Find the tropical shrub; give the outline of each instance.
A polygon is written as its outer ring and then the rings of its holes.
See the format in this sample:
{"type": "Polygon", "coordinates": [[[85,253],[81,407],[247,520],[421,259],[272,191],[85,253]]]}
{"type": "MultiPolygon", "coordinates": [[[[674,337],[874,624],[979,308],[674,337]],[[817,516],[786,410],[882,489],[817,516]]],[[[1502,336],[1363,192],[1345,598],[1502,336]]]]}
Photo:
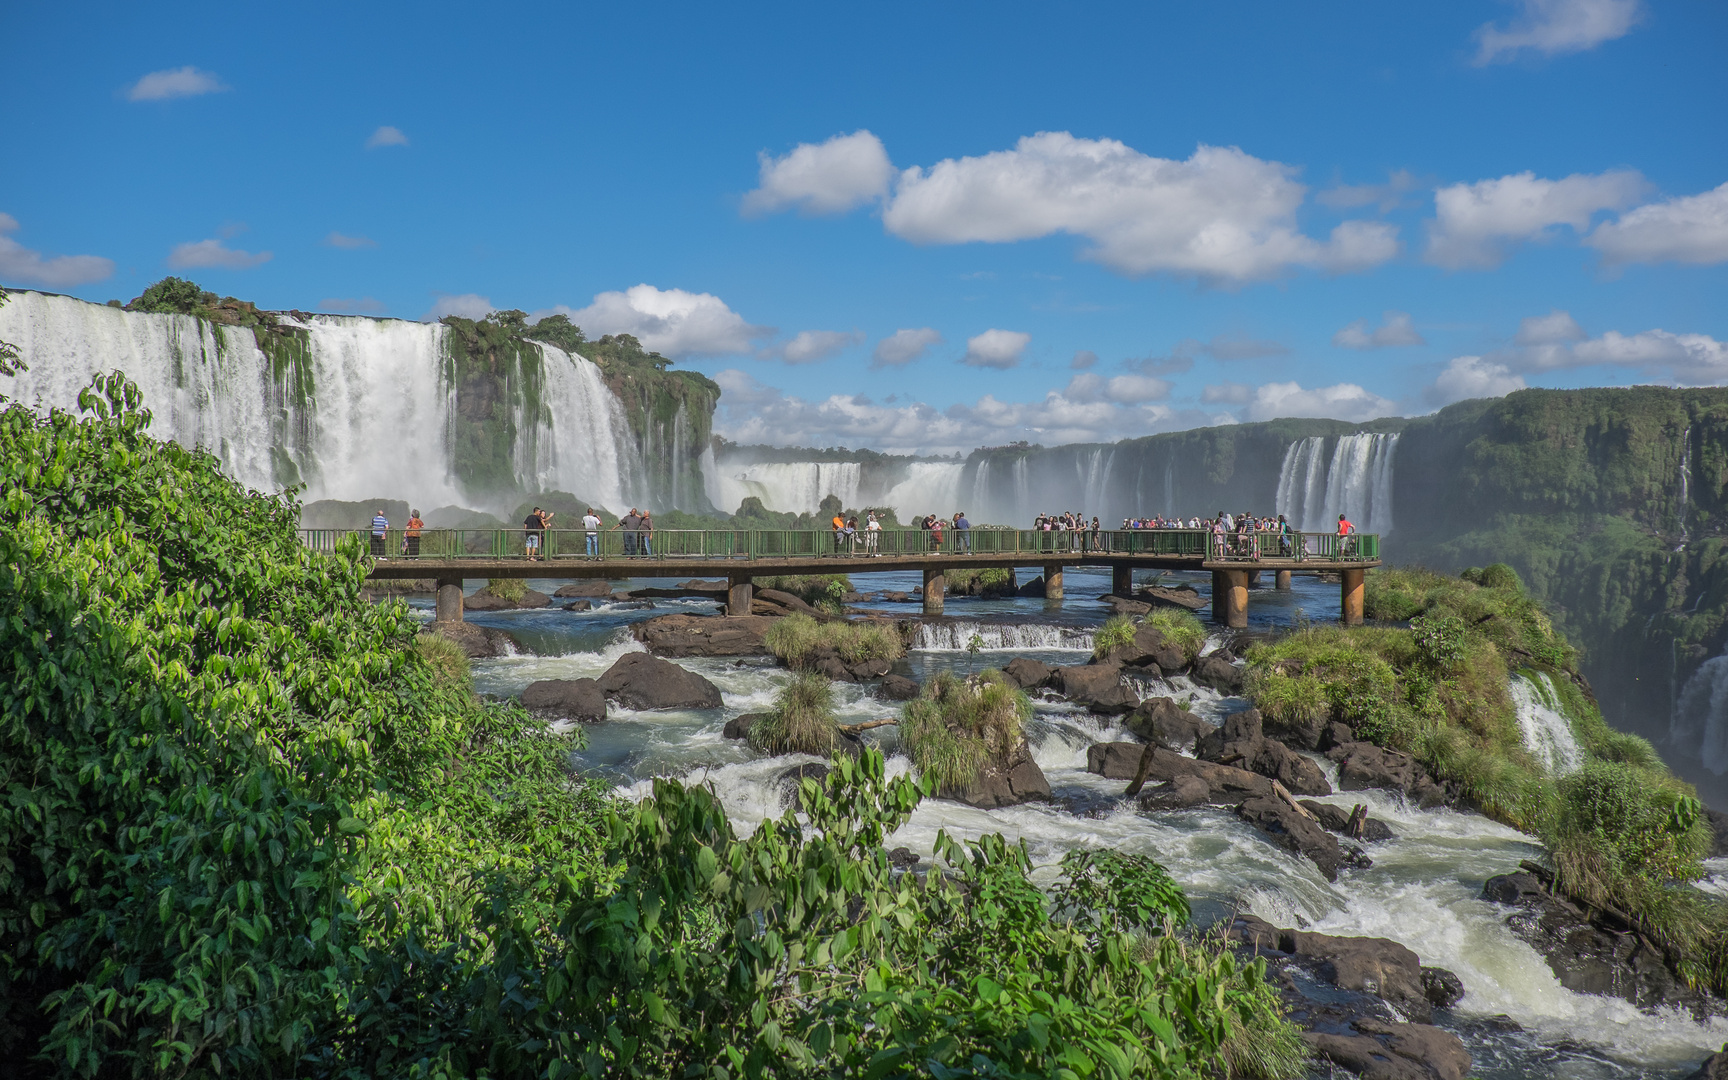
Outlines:
{"type": "Polygon", "coordinates": [[[772,711],[752,723],[747,738],[753,747],[771,754],[802,753],[826,756],[834,752],[841,737],[835,717],[833,688],[829,679],[817,673],[800,673],[778,693],[772,711]]]}
{"type": "Polygon", "coordinates": [[[1206,641],[1207,632],[1204,626],[1193,613],[1185,609],[1173,607],[1159,607],[1154,609],[1144,618],[1144,623],[1158,629],[1167,641],[1181,648],[1187,661],[1191,663],[1197,658],[1206,641]]]}
{"type": "Polygon", "coordinates": [[[987,758],[1008,756],[1022,742],[1025,723],[1031,718],[1031,702],[1023,692],[998,670],[988,669],[967,679],[944,671],[925,683],[919,697],[906,706],[900,728],[902,741],[916,769],[940,792],[962,792],[974,785],[987,758]]]}
{"type": "Polygon", "coordinates": [[[1093,652],[1095,657],[1102,657],[1117,648],[1131,644],[1138,626],[1129,617],[1118,615],[1107,620],[1094,634],[1094,645],[1093,652]]]}
{"type": "Polygon", "coordinates": [[[805,614],[796,613],[775,621],[764,636],[765,644],[771,653],[793,670],[806,670],[829,650],[849,664],[870,660],[894,660],[904,655],[905,646],[895,628],[875,622],[819,622],[805,614]]]}

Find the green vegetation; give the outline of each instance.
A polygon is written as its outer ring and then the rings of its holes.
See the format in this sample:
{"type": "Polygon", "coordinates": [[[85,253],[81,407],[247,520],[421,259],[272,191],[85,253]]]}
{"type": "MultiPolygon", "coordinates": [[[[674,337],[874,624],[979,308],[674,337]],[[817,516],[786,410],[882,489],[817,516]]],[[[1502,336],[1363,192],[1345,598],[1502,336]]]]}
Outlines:
{"type": "Polygon", "coordinates": [[[796,671],[808,670],[824,655],[831,651],[848,664],[871,660],[894,660],[904,655],[904,642],[892,627],[873,622],[850,623],[842,621],[820,622],[805,614],[796,613],[775,621],[764,636],[766,647],[784,664],[796,671]]]}
{"type": "MultiPolygon", "coordinates": [[[[23,361],[17,346],[0,339],[0,376],[11,376],[27,369],[27,364],[23,361]]],[[[7,300],[7,292],[0,287],[0,306],[4,306],[7,300]]]]}
{"type": "Polygon", "coordinates": [[[849,576],[844,574],[819,574],[815,575],[789,575],[758,577],[752,580],[756,589],[773,589],[791,594],[815,606],[832,598],[836,589],[842,594],[854,591],[849,576]]]}
{"type": "Polygon", "coordinates": [[[1131,644],[1139,625],[1127,616],[1118,615],[1107,620],[1094,634],[1094,656],[1100,658],[1117,648],[1131,644]]]}
{"type": "Polygon", "coordinates": [[[817,673],[801,673],[777,694],[774,709],[751,725],[748,735],[750,744],[757,749],[772,754],[801,753],[828,756],[836,750],[840,737],[836,719],[833,688],[829,679],[817,673]]]}
{"type": "Polygon", "coordinates": [[[935,791],[962,793],[974,785],[987,758],[1006,758],[1022,742],[1024,726],[1031,716],[1031,702],[1023,692],[998,670],[988,669],[967,679],[943,671],[925,684],[919,697],[907,705],[901,725],[901,738],[914,765],[935,791]]]}
{"type": "Polygon", "coordinates": [[[1159,630],[1167,641],[1181,649],[1188,662],[1192,663],[1198,656],[1206,641],[1207,631],[1198,618],[1188,610],[1172,607],[1154,608],[1144,619],[1144,623],[1159,630]]]}
{"type": "Polygon", "coordinates": [[[136,389],[115,375],[84,398],[94,417],[0,411],[0,737],[9,782],[0,813],[0,1049],[13,1064],[42,1076],[601,1077],[951,1075],[1191,1078],[1217,1072],[1277,1007],[1261,966],[1175,938],[1187,904],[1154,863],[1115,855],[1065,862],[1052,909],[1032,881],[1027,851],[996,836],[935,845],[942,871],[921,877],[892,867],[882,846],[924,794],[908,777],[888,781],[880,753],[836,758],[826,782],[803,781],[795,807],[740,840],[712,791],[661,779],[638,806],[613,803],[563,771],[570,744],[512,706],[479,702],[458,653],[416,634],[404,607],[359,600],[367,559],[358,545],[325,556],[299,545],[292,501],[246,493],[221,476],[213,456],[148,439],[136,389]]]}
{"type": "Polygon", "coordinates": [[[518,604],[526,594],[527,590],[526,582],[518,578],[489,578],[488,583],[481,591],[499,599],[518,604]]]}
{"type": "Polygon", "coordinates": [[[1311,627],[1250,651],[1245,691],[1271,721],[1301,727],[1328,720],[1348,722],[1358,737],[1410,753],[1437,778],[1454,784],[1488,815],[1543,839],[1562,891],[1585,905],[1622,911],[1679,960],[1679,969],[1693,984],[1728,993],[1728,906],[1683,884],[1701,876],[1700,859],[1711,841],[1692,788],[1669,774],[1645,740],[1610,729],[1578,677],[1578,657],[1509,567],[1493,566],[1451,578],[1416,568],[1376,572],[1368,577],[1365,609],[1372,618],[1409,622],[1411,626],[1311,627]],[[1568,720],[1586,756],[1582,771],[1558,778],[1526,750],[1508,682],[1520,675],[1568,720]]]}
{"type": "Polygon", "coordinates": [[[947,592],[952,595],[988,597],[1012,596],[1016,590],[1015,571],[1010,567],[992,567],[979,569],[948,569],[944,574],[947,592]]]}

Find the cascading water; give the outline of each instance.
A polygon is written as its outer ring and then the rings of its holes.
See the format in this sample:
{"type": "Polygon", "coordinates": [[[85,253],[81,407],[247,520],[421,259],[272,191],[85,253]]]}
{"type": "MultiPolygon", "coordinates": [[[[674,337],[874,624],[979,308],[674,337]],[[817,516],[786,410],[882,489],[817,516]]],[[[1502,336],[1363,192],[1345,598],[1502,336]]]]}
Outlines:
{"type": "Polygon", "coordinates": [[[1728,653],[1705,661],[1688,680],[1682,690],[1670,721],[1669,742],[1680,757],[1697,760],[1708,770],[1718,776],[1728,775],[1728,653]]]}
{"type": "Polygon", "coordinates": [[[1332,531],[1340,514],[1347,516],[1360,531],[1385,534],[1392,531],[1392,493],[1395,452],[1399,434],[1351,434],[1337,437],[1329,456],[1327,450],[1328,437],[1312,436],[1291,444],[1284,457],[1275,499],[1276,511],[1295,523],[1301,531],[1319,532],[1332,531]]]}
{"type": "Polygon", "coordinates": [[[1094,633],[1088,628],[1032,623],[988,623],[965,620],[938,622],[926,621],[919,623],[911,648],[925,650],[967,651],[977,636],[979,650],[1092,650],[1094,633]]]}
{"type": "Polygon", "coordinates": [[[1513,676],[1508,689],[1515,707],[1525,748],[1535,757],[1544,763],[1552,775],[1561,776],[1577,771],[1583,764],[1583,750],[1578,742],[1570,721],[1558,708],[1558,696],[1548,674],[1540,673],[1533,677],[1513,676]]]}
{"type": "Polygon", "coordinates": [[[625,512],[643,490],[643,465],[629,436],[628,422],[621,404],[606,386],[598,366],[587,360],[543,343],[542,397],[544,404],[539,441],[540,457],[529,466],[538,489],[571,491],[596,500],[613,513],[625,512]]]}
{"type": "Polygon", "coordinates": [[[941,517],[950,517],[959,510],[968,509],[959,504],[961,481],[965,466],[961,463],[912,462],[908,464],[906,478],[888,490],[883,499],[884,504],[893,508],[900,521],[909,522],[915,517],[933,513],[941,517]]]}
{"type": "Polygon", "coordinates": [[[862,466],[855,462],[771,462],[745,465],[723,463],[717,467],[709,498],[721,509],[732,513],[746,497],[758,497],[767,509],[785,513],[817,513],[823,498],[834,494],[846,507],[859,507],[862,466]]]}

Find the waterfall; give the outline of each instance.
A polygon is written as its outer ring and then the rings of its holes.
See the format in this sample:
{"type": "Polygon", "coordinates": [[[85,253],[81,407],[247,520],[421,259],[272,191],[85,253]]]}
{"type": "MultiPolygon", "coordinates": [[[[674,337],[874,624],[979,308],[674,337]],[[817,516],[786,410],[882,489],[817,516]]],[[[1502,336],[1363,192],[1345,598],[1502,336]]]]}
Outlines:
{"type": "Polygon", "coordinates": [[[1385,534],[1392,531],[1392,494],[1394,456],[1399,435],[1395,434],[1361,434],[1338,436],[1329,456],[1326,452],[1327,437],[1317,436],[1294,442],[1287,450],[1281,467],[1276,496],[1276,512],[1284,515],[1302,531],[1331,532],[1340,513],[1348,517],[1359,531],[1385,534]]]}
{"type": "Polygon", "coordinates": [[[1065,507],[1085,514],[1103,516],[1111,472],[1115,456],[1114,448],[1099,447],[1075,460],[1079,490],[1083,495],[1083,502],[1077,507],[1065,507]]]}
{"type": "Polygon", "coordinates": [[[1670,721],[1669,742],[1677,755],[1698,759],[1706,769],[1720,777],[1728,773],[1728,652],[1704,662],[1688,680],[1682,690],[1670,721]]]}
{"type": "Polygon", "coordinates": [[[623,406],[606,386],[599,367],[581,356],[569,354],[551,345],[540,344],[543,359],[542,397],[545,407],[539,422],[541,454],[532,464],[533,486],[541,491],[567,491],[595,501],[615,514],[626,512],[634,501],[645,501],[644,463],[636,452],[623,406]]]}
{"type": "Polygon", "coordinates": [[[930,512],[948,519],[956,512],[967,508],[959,505],[961,480],[964,469],[963,463],[912,462],[908,465],[906,478],[889,489],[882,499],[884,503],[893,508],[900,522],[907,523],[930,512]]]}
{"type": "Polygon", "coordinates": [[[817,513],[824,496],[835,495],[845,507],[859,508],[862,466],[855,462],[773,462],[744,465],[725,463],[718,466],[709,499],[724,512],[734,512],[745,497],[758,497],[767,509],[787,513],[817,513]]]}
{"type": "Polygon", "coordinates": [[[1515,706],[1525,748],[1555,776],[1561,776],[1578,770],[1583,765],[1583,751],[1577,740],[1570,721],[1558,708],[1558,697],[1548,675],[1544,673],[1534,677],[1514,676],[1509,684],[1509,693],[1515,706]]]}
{"type": "Polygon", "coordinates": [[[1090,628],[1074,627],[1035,623],[986,623],[965,620],[927,621],[919,623],[911,648],[923,650],[966,651],[975,635],[981,640],[980,648],[987,650],[1092,650],[1094,634],[1090,628]]]}
{"type": "Polygon", "coordinates": [[[1680,444],[1680,457],[1679,476],[1680,492],[1678,517],[1682,542],[1687,538],[1687,519],[1690,500],[1690,482],[1691,478],[1690,459],[1690,424],[1684,430],[1680,444]]]}

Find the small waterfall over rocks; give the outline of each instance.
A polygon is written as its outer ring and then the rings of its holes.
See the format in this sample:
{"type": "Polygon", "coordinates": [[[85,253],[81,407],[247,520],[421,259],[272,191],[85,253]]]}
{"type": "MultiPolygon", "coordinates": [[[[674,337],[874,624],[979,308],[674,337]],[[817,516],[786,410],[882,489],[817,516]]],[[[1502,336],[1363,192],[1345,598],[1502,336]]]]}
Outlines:
{"type": "Polygon", "coordinates": [[[1093,649],[1093,630],[1086,628],[1036,623],[989,623],[965,620],[921,621],[911,646],[915,649],[954,651],[967,651],[975,635],[980,639],[979,648],[986,650],[1089,650],[1093,649]]]}
{"type": "Polygon", "coordinates": [[[1577,771],[1583,765],[1583,751],[1568,719],[1558,708],[1558,697],[1548,674],[1541,673],[1531,677],[1516,675],[1510,680],[1509,691],[1515,707],[1525,748],[1535,757],[1544,763],[1552,775],[1561,776],[1577,771]]]}
{"type": "Polygon", "coordinates": [[[1327,532],[1335,528],[1338,515],[1345,514],[1360,531],[1385,534],[1392,531],[1392,494],[1394,459],[1398,433],[1309,437],[1290,444],[1282,463],[1275,501],[1276,511],[1284,515],[1302,531],[1327,532]]]}
{"type": "Polygon", "coordinates": [[[1689,678],[1682,689],[1671,717],[1668,740],[1677,755],[1698,760],[1704,768],[1718,776],[1728,775],[1728,653],[1705,661],[1689,678]]]}

